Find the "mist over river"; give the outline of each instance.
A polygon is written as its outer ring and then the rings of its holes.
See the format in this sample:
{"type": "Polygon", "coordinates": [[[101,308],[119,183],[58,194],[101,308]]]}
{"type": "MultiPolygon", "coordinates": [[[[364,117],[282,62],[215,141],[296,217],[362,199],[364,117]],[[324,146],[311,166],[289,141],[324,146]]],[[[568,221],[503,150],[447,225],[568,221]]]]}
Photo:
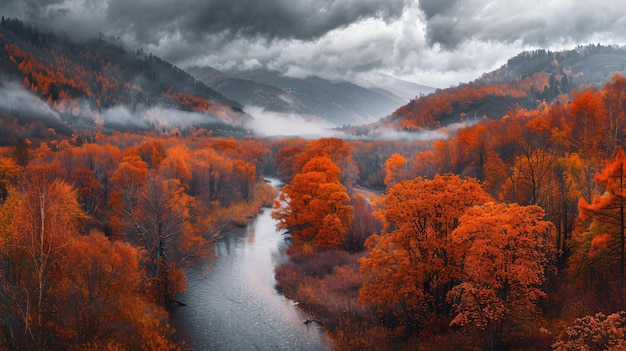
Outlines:
{"type": "MultiPolygon", "coordinates": [[[[275,229],[276,221],[271,218],[271,209],[266,208],[244,229],[233,230],[222,234],[215,247],[215,251],[218,257],[214,262],[213,270],[209,273],[193,268],[186,270],[188,282],[187,291],[178,295],[177,299],[188,306],[173,307],[171,314],[171,322],[173,327],[177,329],[179,336],[195,350],[326,350],[331,348],[320,327],[314,323],[304,324],[307,317],[296,308],[293,302],[275,290],[274,267],[288,258],[284,252],[286,245],[283,234],[275,229]]],[[[269,179],[276,188],[280,183],[274,179],[269,179]]]]}

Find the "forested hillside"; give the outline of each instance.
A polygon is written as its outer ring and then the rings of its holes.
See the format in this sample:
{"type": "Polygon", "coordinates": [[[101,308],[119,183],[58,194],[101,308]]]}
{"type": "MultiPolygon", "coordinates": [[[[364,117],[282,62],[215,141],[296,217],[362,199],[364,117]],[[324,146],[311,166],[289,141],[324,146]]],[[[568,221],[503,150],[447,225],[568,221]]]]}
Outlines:
{"type": "Polygon", "coordinates": [[[285,146],[276,152],[277,172],[290,181],[273,215],[290,231],[293,241],[288,251],[293,259],[276,270],[280,289],[325,325],[339,349],[504,350],[541,350],[620,349],[624,340],[625,279],[624,213],[624,170],[626,78],[617,74],[605,86],[573,92],[572,102],[544,102],[536,108],[511,107],[505,118],[485,121],[462,129],[449,138],[433,142],[344,142],[337,140],[320,140],[296,147],[285,146]],[[346,193],[350,195],[352,212],[346,214],[346,193]],[[353,184],[382,189],[381,195],[353,184]],[[315,203],[317,198],[329,207],[315,203]],[[352,225],[345,229],[340,223],[352,225]]]}
{"type": "Polygon", "coordinates": [[[388,117],[375,124],[352,129],[355,134],[368,135],[377,130],[391,129],[409,131],[419,131],[446,126],[451,123],[458,122],[474,123],[483,119],[498,119],[506,115],[509,108],[514,105],[524,108],[535,108],[538,102],[544,101],[551,103],[556,100],[562,103],[570,100],[574,90],[579,90],[589,86],[601,86],[610,79],[615,72],[623,72],[626,61],[626,49],[621,47],[596,45],[591,44],[567,51],[557,52],[542,50],[522,53],[510,59],[502,67],[479,78],[472,82],[445,89],[441,89],[431,94],[420,97],[401,107],[388,117]]]}
{"type": "Polygon", "coordinates": [[[72,128],[130,129],[135,128],[147,129],[180,127],[193,124],[203,126],[214,124],[239,126],[251,117],[242,112],[239,104],[222,96],[177,67],[150,54],[126,51],[114,37],[104,38],[78,43],[63,34],[42,32],[17,20],[3,18],[0,27],[0,72],[3,76],[2,88],[6,93],[2,103],[3,111],[17,118],[19,123],[36,119],[47,127],[64,124],[72,128]],[[48,103],[54,112],[43,118],[31,112],[19,110],[22,95],[11,82],[16,83],[48,103]],[[195,113],[175,120],[164,115],[161,110],[171,109],[195,113]],[[106,113],[112,110],[116,113],[106,113]]]}

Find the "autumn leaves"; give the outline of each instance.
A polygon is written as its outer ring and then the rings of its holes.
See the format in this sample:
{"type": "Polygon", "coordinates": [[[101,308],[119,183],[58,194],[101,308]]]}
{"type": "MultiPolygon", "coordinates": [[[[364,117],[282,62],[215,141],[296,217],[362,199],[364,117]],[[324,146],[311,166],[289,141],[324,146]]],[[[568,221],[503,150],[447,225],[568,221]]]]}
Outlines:
{"type": "MultiPolygon", "coordinates": [[[[344,159],[348,164],[352,160],[346,155],[331,152],[320,156],[313,156],[306,161],[300,172],[296,173],[290,184],[285,185],[275,207],[273,215],[279,222],[278,228],[289,230],[294,244],[302,247],[304,251],[311,253],[315,248],[330,249],[341,247],[344,243],[346,236],[352,229],[353,214],[349,196],[345,186],[341,182],[342,170],[333,161],[329,155],[335,154],[335,158],[344,159]]],[[[318,148],[322,150],[335,143],[345,148],[345,144],[337,139],[323,139],[308,146],[310,151],[318,148]]],[[[315,155],[319,152],[311,152],[308,154],[315,155]]]]}
{"type": "Polygon", "coordinates": [[[127,235],[130,241],[143,248],[150,259],[148,260],[149,272],[155,286],[156,299],[163,305],[165,297],[171,297],[185,289],[186,285],[182,268],[190,258],[206,255],[211,244],[211,234],[202,232],[191,214],[195,207],[193,197],[186,193],[180,179],[167,177],[163,167],[160,171],[155,170],[149,171],[147,164],[134,154],[123,158],[110,181],[117,186],[113,189],[116,194],[113,208],[116,212],[114,218],[119,230],[127,235]]]}
{"type": "Polygon", "coordinates": [[[142,282],[141,253],[127,243],[110,240],[97,230],[87,235],[80,234],[79,223],[86,218],[71,186],[60,179],[55,179],[46,168],[30,170],[27,181],[22,182],[21,187],[11,190],[7,199],[0,209],[1,222],[0,229],[2,256],[2,273],[0,294],[3,310],[2,319],[8,345],[18,349],[41,350],[87,347],[93,349],[127,347],[140,349],[152,343],[171,350],[175,345],[168,340],[167,314],[163,309],[146,299],[142,282]]]}
{"type": "MultiPolygon", "coordinates": [[[[477,180],[450,174],[436,175],[431,179],[420,177],[408,180],[407,160],[395,153],[385,163],[387,192],[378,201],[379,209],[373,214],[384,224],[380,233],[371,233],[365,244],[367,254],[359,259],[362,283],[358,292],[360,308],[375,307],[378,320],[389,332],[388,337],[403,339],[411,337],[414,332],[429,328],[436,320],[446,320],[450,326],[471,329],[489,336],[492,346],[511,339],[513,331],[541,316],[540,302],[545,298],[544,285],[549,272],[554,270],[556,254],[554,225],[545,220],[545,212],[540,207],[501,203],[488,194],[477,180]]],[[[352,224],[365,218],[351,204],[346,188],[340,181],[342,170],[331,157],[349,164],[351,159],[337,156],[332,150],[346,146],[343,142],[330,139],[322,139],[306,145],[289,156],[292,164],[304,164],[301,169],[294,167],[292,181],[285,186],[273,213],[279,221],[279,228],[288,230],[293,241],[289,253],[298,261],[304,260],[297,255],[339,256],[325,250],[345,248],[346,235],[353,230],[352,224]]],[[[301,291],[294,282],[285,280],[286,288],[301,291]]],[[[298,270],[291,266],[280,270],[282,276],[285,270],[298,270]]],[[[354,323],[338,317],[346,325],[354,323]]]]}
{"type": "Polygon", "coordinates": [[[383,231],[370,237],[367,242],[368,256],[360,260],[364,283],[359,296],[360,303],[377,305],[379,316],[393,316],[393,334],[400,337],[412,329],[423,327],[432,317],[452,315],[450,324],[482,330],[489,329],[495,339],[503,324],[509,326],[533,317],[542,293],[542,283],[554,257],[553,240],[554,229],[552,224],[543,220],[544,214],[540,207],[498,204],[485,192],[477,181],[444,174],[431,180],[420,178],[404,181],[391,187],[381,200],[381,209],[376,213],[385,225],[383,231]]]}
{"type": "Polygon", "coordinates": [[[119,134],[114,136],[99,135],[95,144],[71,141],[39,141],[38,149],[24,149],[24,166],[17,164],[14,157],[0,157],[0,299],[2,336],[0,347],[30,350],[101,350],[105,349],[174,350],[183,346],[172,341],[173,330],[168,325],[167,301],[186,288],[185,267],[212,254],[211,247],[222,226],[244,223],[263,206],[270,206],[275,195],[271,186],[260,181],[256,166],[264,163],[269,150],[254,140],[235,142],[196,135],[194,139],[153,138],[131,134],[119,134]]]}

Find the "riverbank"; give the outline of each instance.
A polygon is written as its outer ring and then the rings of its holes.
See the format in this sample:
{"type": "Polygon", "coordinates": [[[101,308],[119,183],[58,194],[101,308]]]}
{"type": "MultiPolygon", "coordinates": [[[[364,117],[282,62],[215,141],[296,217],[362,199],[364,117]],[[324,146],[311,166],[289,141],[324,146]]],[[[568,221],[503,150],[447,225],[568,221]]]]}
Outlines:
{"type": "Polygon", "coordinates": [[[357,301],[358,291],[362,285],[358,261],[365,253],[352,254],[339,250],[317,251],[310,255],[295,255],[288,261],[278,266],[276,270],[277,288],[289,298],[298,302],[298,307],[312,319],[323,326],[333,343],[335,348],[342,350],[368,350],[379,349],[379,341],[388,337],[385,330],[379,327],[373,308],[359,306],[357,301]]]}
{"type": "MultiPolygon", "coordinates": [[[[213,250],[218,257],[214,260],[212,271],[195,268],[187,269],[188,289],[179,295],[176,298],[188,305],[171,308],[171,324],[177,331],[177,335],[195,350],[324,350],[330,348],[323,331],[313,323],[304,324],[308,317],[297,309],[293,301],[278,292],[275,287],[275,266],[288,260],[285,251],[286,246],[282,233],[276,231],[270,208],[263,208],[253,221],[245,227],[224,232],[213,250]]],[[[276,187],[276,180],[272,180],[272,185],[276,187]]]]}

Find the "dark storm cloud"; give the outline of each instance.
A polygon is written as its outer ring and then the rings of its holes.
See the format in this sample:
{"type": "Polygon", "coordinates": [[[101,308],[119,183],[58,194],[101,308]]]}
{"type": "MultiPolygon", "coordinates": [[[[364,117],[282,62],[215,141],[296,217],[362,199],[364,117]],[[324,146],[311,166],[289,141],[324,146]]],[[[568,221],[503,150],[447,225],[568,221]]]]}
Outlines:
{"type": "Polygon", "coordinates": [[[419,5],[420,9],[424,12],[427,20],[429,20],[437,15],[444,15],[454,8],[459,1],[460,0],[420,0],[419,5]]]}
{"type": "Polygon", "coordinates": [[[459,26],[463,23],[459,20],[457,7],[459,4],[459,0],[419,0],[419,7],[424,14],[427,22],[426,30],[427,42],[431,45],[438,43],[443,47],[447,49],[454,49],[464,40],[464,32],[459,26]]]}
{"type": "MultiPolygon", "coordinates": [[[[223,52],[228,45],[230,52],[248,52],[251,45],[258,43],[265,46],[280,45],[292,40],[307,42],[315,41],[335,30],[345,28],[364,20],[375,18],[387,23],[402,16],[405,6],[405,0],[196,0],[2,0],[0,11],[43,26],[51,26],[70,35],[82,37],[95,36],[100,32],[118,37],[131,49],[142,47],[167,60],[179,64],[196,60],[216,52],[223,52]],[[232,43],[241,43],[240,48],[234,48],[232,43]]],[[[230,58],[222,56],[221,63],[228,62],[230,58]]]]}
{"type": "MultiPolygon", "coordinates": [[[[402,15],[406,0],[298,0],[237,0],[97,0],[3,0],[0,10],[25,20],[43,24],[47,23],[62,26],[68,20],[76,25],[76,13],[91,20],[84,23],[87,27],[99,25],[106,26],[97,30],[132,36],[137,42],[157,44],[163,35],[179,35],[185,40],[192,41],[207,35],[221,34],[230,38],[235,37],[277,39],[292,39],[309,40],[317,38],[335,29],[344,27],[362,19],[374,17],[390,20],[402,15]]],[[[79,28],[73,28],[78,31],[85,29],[93,32],[94,28],[79,28]]]]}
{"type": "Polygon", "coordinates": [[[621,0],[530,0],[526,1],[460,0],[0,0],[0,14],[17,18],[78,37],[96,37],[98,32],[119,37],[124,47],[131,49],[141,48],[183,68],[195,65],[208,65],[224,70],[265,67],[296,76],[315,74],[325,78],[356,80],[358,75],[379,71],[426,84],[442,87],[473,79],[498,66],[521,51],[538,48],[570,49],[576,45],[589,43],[626,44],[626,8],[621,0]]]}
{"type": "Polygon", "coordinates": [[[440,43],[445,49],[454,49],[465,39],[463,31],[459,28],[461,24],[457,18],[444,16],[437,14],[429,20],[427,28],[427,39],[429,44],[440,43]]]}
{"type": "Polygon", "coordinates": [[[38,26],[44,29],[51,29],[58,32],[63,32],[77,38],[93,38],[97,36],[99,32],[106,33],[108,29],[104,22],[104,14],[103,9],[106,8],[106,2],[98,0],[1,0],[0,5],[0,13],[6,17],[14,17],[38,26]]]}
{"type": "Polygon", "coordinates": [[[386,1],[370,0],[303,0],[299,1],[287,0],[208,0],[184,0],[180,1],[164,0],[148,1],[110,0],[106,11],[107,20],[124,30],[130,29],[139,41],[157,42],[162,33],[177,33],[190,40],[209,34],[224,34],[228,37],[263,38],[270,39],[294,39],[308,40],[317,38],[334,29],[346,26],[363,18],[378,17],[388,20],[401,15],[404,7],[404,0],[390,0],[386,1]]]}

